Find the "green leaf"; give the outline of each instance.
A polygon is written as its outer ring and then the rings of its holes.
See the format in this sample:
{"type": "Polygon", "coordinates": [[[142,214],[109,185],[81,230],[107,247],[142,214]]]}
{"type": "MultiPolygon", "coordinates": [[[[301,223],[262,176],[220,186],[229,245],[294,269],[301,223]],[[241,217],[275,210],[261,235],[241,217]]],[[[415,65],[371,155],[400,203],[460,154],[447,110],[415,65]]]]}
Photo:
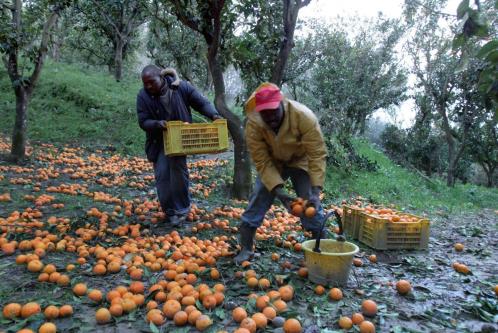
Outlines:
{"type": "Polygon", "coordinates": [[[457,18],[460,19],[462,18],[469,9],[469,0],[463,0],[459,5],[457,9],[457,18]]]}
{"type": "Polygon", "coordinates": [[[154,323],[150,322],[149,326],[152,332],[155,333],[159,333],[159,329],[157,327],[154,323]]]}
{"type": "Polygon", "coordinates": [[[482,59],[486,57],[488,53],[492,51],[493,50],[497,50],[498,48],[498,40],[493,40],[487,43],[483,46],[481,48],[477,54],[477,57],[482,59]]]}
{"type": "Polygon", "coordinates": [[[453,39],[452,46],[453,50],[457,50],[458,49],[464,45],[466,41],[466,38],[464,34],[462,33],[463,34],[459,34],[453,39]]]}

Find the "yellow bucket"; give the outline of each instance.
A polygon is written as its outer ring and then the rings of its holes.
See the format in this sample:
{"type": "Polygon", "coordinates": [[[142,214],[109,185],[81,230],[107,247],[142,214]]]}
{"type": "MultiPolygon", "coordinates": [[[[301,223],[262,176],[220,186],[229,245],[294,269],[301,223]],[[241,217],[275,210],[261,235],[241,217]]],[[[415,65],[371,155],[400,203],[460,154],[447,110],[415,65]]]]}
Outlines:
{"type": "Polygon", "coordinates": [[[320,246],[321,253],[314,252],[315,240],[309,240],[302,243],[305,259],[305,264],[308,269],[308,275],[310,280],[315,283],[323,285],[334,285],[343,286],[347,284],[348,278],[351,268],[354,255],[359,251],[358,245],[348,242],[341,242],[329,239],[321,239],[320,246]]]}

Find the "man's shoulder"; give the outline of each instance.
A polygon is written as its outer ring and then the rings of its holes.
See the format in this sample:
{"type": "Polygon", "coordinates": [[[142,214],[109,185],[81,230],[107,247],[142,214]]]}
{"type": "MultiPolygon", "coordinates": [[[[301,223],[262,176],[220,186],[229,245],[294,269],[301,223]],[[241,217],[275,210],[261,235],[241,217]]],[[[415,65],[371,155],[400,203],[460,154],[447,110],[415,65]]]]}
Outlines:
{"type": "Polygon", "coordinates": [[[303,104],[293,100],[287,100],[288,102],[289,108],[288,108],[290,112],[295,114],[302,118],[308,119],[312,121],[316,121],[318,119],[317,118],[314,112],[309,109],[308,107],[303,104]]]}

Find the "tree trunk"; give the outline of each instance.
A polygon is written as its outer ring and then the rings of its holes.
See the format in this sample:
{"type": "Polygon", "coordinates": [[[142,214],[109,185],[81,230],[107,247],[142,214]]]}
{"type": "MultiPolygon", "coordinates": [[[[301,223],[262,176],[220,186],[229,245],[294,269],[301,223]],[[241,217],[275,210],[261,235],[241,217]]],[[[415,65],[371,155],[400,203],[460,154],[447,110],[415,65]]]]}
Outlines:
{"type": "Polygon", "coordinates": [[[26,90],[23,86],[15,87],[16,103],[16,114],[14,128],[12,137],[12,141],[11,154],[16,163],[25,156],[26,145],[26,141],[27,135],[26,136],[27,121],[27,110],[29,99],[28,94],[26,90]]]}
{"type": "Polygon", "coordinates": [[[294,45],[294,34],[299,11],[303,7],[308,5],[311,0],[283,0],[283,18],[284,34],[281,43],[277,59],[273,67],[270,81],[279,86],[282,84],[286,66],[290,53],[294,45]]]}
{"type": "Polygon", "coordinates": [[[124,42],[121,38],[117,37],[116,45],[115,45],[114,66],[114,76],[117,82],[121,81],[122,77],[123,54],[124,42]]]}
{"type": "Polygon", "coordinates": [[[226,118],[228,123],[228,128],[234,143],[234,164],[233,187],[233,196],[238,199],[248,199],[251,189],[251,169],[249,155],[247,148],[242,121],[234,114],[229,109],[225,100],[225,85],[222,70],[215,52],[208,50],[208,61],[211,75],[213,80],[215,93],[215,106],[222,116],[226,118]]]}
{"type": "Polygon", "coordinates": [[[486,187],[490,188],[493,187],[494,174],[495,168],[493,167],[486,167],[486,165],[485,164],[481,164],[482,167],[486,174],[487,180],[486,187]]]}

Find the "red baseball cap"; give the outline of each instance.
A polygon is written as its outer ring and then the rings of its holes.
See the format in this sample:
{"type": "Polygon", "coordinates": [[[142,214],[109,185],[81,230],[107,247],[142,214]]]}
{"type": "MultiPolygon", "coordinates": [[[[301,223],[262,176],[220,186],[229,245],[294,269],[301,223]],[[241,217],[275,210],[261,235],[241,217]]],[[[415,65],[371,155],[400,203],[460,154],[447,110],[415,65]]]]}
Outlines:
{"type": "Polygon", "coordinates": [[[255,95],[255,107],[254,111],[258,112],[269,109],[277,109],[280,103],[283,99],[283,95],[278,87],[274,86],[266,86],[257,91],[255,95]]]}

